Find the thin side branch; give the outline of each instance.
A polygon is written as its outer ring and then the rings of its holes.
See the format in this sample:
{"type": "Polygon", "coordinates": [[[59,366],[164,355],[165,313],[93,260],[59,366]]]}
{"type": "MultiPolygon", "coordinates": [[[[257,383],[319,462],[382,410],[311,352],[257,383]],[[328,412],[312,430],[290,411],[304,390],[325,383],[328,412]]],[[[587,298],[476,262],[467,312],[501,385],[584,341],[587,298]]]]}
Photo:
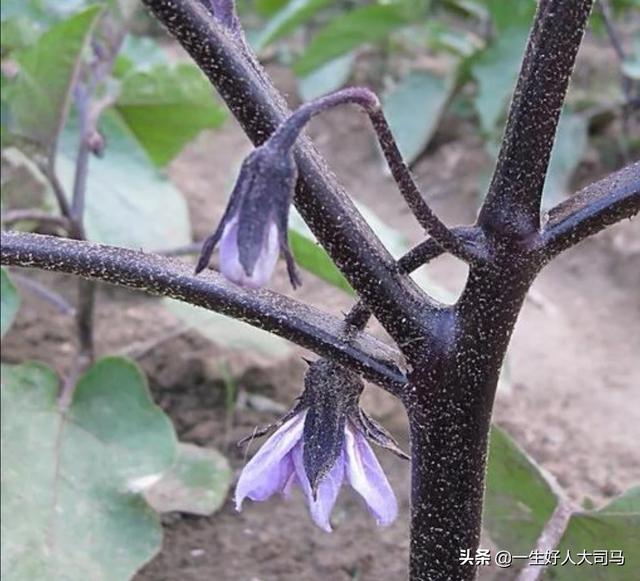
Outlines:
{"type": "Polygon", "coordinates": [[[369,117],[383,153],[393,176],[405,201],[420,224],[425,230],[443,249],[468,262],[480,261],[484,256],[474,247],[465,245],[465,240],[459,237],[441,221],[429,206],[425,200],[400,152],[399,148],[386,119],[379,100],[375,93],[364,87],[351,87],[336,92],[304,104],[283,122],[270,139],[274,146],[287,150],[291,148],[305,126],[311,118],[326,110],[342,104],[355,104],[362,108],[369,117]]]}
{"type": "MultiPolygon", "coordinates": [[[[399,259],[398,264],[401,271],[405,273],[411,273],[444,253],[444,249],[434,238],[429,238],[413,248],[399,259]]],[[[480,228],[474,227],[459,227],[452,230],[456,237],[468,248],[472,248],[475,255],[481,256],[483,261],[489,259],[484,254],[486,247],[483,234],[480,228]]],[[[345,323],[361,330],[365,327],[372,313],[362,301],[358,301],[345,317],[345,323]]]]}
{"type": "Polygon", "coordinates": [[[36,280],[22,275],[15,272],[11,272],[11,279],[21,287],[30,291],[40,299],[48,303],[58,310],[62,314],[68,316],[75,316],[76,309],[62,296],[36,280]]]}
{"type": "MultiPolygon", "coordinates": [[[[570,519],[575,509],[574,504],[563,498],[559,498],[557,506],[548,522],[546,524],[537,542],[535,549],[540,554],[548,553],[557,547],[568,525],[570,519]]],[[[521,570],[516,581],[536,581],[542,577],[546,567],[529,563],[521,570]]]]}
{"type": "Polygon", "coordinates": [[[640,162],[636,162],[583,189],[567,200],[549,211],[548,220],[539,239],[540,249],[547,260],[609,226],[626,218],[631,218],[640,212],[640,162]]]}
{"type": "Polygon", "coordinates": [[[69,220],[63,216],[59,216],[37,209],[15,209],[4,212],[1,217],[2,226],[10,227],[20,222],[35,222],[40,225],[47,226],[52,226],[60,229],[65,232],[69,231],[70,225],[69,220]]]}
{"type": "Polygon", "coordinates": [[[490,232],[509,238],[527,238],[539,231],[542,193],[558,122],[576,55],[582,39],[593,0],[543,0],[539,5],[510,109],[506,128],[496,168],[478,223],[490,232]]]}
{"type": "Polygon", "coordinates": [[[1,232],[1,264],[37,268],[62,272],[145,291],[151,294],[170,297],[233,317],[272,332],[313,351],[322,356],[331,358],[362,373],[368,379],[397,394],[406,383],[406,377],[400,366],[401,355],[394,349],[365,333],[354,332],[348,341],[344,339],[345,325],[339,319],[289,298],[273,292],[249,290],[237,286],[211,271],[197,277],[193,275],[191,265],[178,260],[132,250],[80,241],[27,233],[1,232]]]}
{"type": "MultiPolygon", "coordinates": [[[[295,155],[300,176],[294,202],[301,215],[348,280],[393,337],[408,333],[421,334],[430,310],[426,295],[408,277],[401,275],[394,260],[366,223],[308,139],[303,136],[298,142],[295,155]]],[[[284,100],[238,35],[221,25],[198,0],[143,0],[158,19],[182,45],[215,86],[254,144],[261,145],[290,114],[284,100]]]]}

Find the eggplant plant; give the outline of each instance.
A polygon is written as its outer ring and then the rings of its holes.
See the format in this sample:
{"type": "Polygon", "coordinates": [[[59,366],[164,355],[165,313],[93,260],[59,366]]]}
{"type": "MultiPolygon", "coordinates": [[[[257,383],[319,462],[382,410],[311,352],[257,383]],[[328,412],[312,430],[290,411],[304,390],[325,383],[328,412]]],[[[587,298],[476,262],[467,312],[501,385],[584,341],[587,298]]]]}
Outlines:
{"type": "MultiPolygon", "coordinates": [[[[634,163],[588,186],[542,215],[541,199],[561,109],[593,0],[539,0],[491,183],[475,223],[452,227],[443,223],[428,205],[402,157],[376,95],[366,88],[348,88],[309,102],[292,113],[247,44],[232,0],[143,0],[153,14],[177,40],[206,75],[256,147],[244,162],[222,221],[203,245],[197,269],[176,258],[82,240],[82,195],[74,204],[61,204],[62,220],[79,226],[66,237],[2,231],[2,264],[74,274],[89,281],[102,281],[179,300],[243,320],[315,352],[320,358],[309,365],[303,395],[243,471],[235,496],[239,507],[245,498],[260,500],[298,484],[304,491],[315,523],[330,530],[329,514],[344,479],[362,495],[379,524],[389,523],[396,515],[395,497],[369,445],[369,441],[403,455],[389,434],[357,406],[364,378],[401,400],[408,414],[411,448],[411,535],[409,577],[412,581],[475,579],[480,561],[464,556],[477,554],[480,541],[492,409],[502,363],[525,296],[539,272],[559,254],[613,224],[634,217],[640,210],[640,162],[634,163]],[[303,131],[307,121],[329,108],[348,105],[360,108],[368,116],[401,195],[425,233],[425,240],[396,261],[367,224],[303,131]],[[262,289],[283,254],[293,288],[301,283],[288,242],[288,215],[292,203],[358,296],[358,301],[343,320],[286,296],[262,289]],[[416,285],[408,274],[445,252],[470,266],[465,288],[455,304],[441,304],[416,285]],[[369,319],[375,316],[395,343],[388,346],[365,331],[369,319]],[[220,248],[220,274],[207,267],[217,244],[220,248]]],[[[558,547],[579,512],[575,506],[559,500],[535,550],[547,551],[558,547]]],[[[545,567],[525,566],[521,579],[537,579],[545,567]]],[[[87,132],[82,146],[87,154],[101,145],[87,132]]],[[[638,508],[636,492],[625,502],[638,508]]]]}

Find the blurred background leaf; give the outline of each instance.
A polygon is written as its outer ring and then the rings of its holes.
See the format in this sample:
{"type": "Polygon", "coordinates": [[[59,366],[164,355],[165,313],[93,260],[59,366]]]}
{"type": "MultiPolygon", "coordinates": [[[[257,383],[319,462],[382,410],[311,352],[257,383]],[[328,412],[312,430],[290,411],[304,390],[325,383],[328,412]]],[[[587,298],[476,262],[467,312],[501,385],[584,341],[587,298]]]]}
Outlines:
{"type": "Polygon", "coordinates": [[[284,36],[306,22],[321,9],[336,3],[336,0],[291,0],[288,2],[283,3],[281,7],[264,26],[253,44],[253,48],[259,53],[268,45],[272,42],[284,36]]]}
{"type": "Polygon", "coordinates": [[[2,576],[17,581],[39,579],[66,579],[70,581],[91,579],[118,580],[127,579],[160,549],[162,532],[158,518],[135,489],[140,480],[156,478],[172,466],[176,452],[175,436],[170,421],[152,401],[144,378],[134,364],[121,358],[106,358],[97,363],[79,379],[72,402],[64,414],[58,404],[59,380],[47,366],[34,363],[2,368],[3,388],[1,392],[3,477],[2,482],[2,576]]]}
{"type": "Polygon", "coordinates": [[[232,479],[232,473],[228,460],[217,450],[180,442],[177,449],[178,455],[173,467],[163,475],[161,479],[144,492],[145,499],[157,512],[169,512],[174,511],[205,516],[211,515],[220,508],[226,498],[232,479]]]}
{"type": "Polygon", "coordinates": [[[385,94],[383,101],[383,109],[406,163],[411,164],[416,160],[428,144],[436,130],[454,86],[452,79],[447,79],[425,71],[413,71],[400,80],[398,84],[390,91],[385,94]]]}
{"type": "Polygon", "coordinates": [[[484,528],[500,549],[508,550],[513,554],[527,554],[534,547],[539,536],[556,507],[558,500],[551,487],[537,465],[533,461],[503,430],[495,425],[491,428],[484,515],[484,528]]]}
{"type": "MultiPolygon", "coordinates": [[[[570,552],[574,561],[579,560],[578,553],[583,550],[590,554],[595,550],[606,551],[609,555],[611,551],[620,552],[624,559],[624,566],[617,565],[612,562],[606,567],[601,565],[573,567],[550,567],[545,570],[544,579],[570,581],[602,581],[606,580],[625,581],[634,581],[640,568],[640,486],[635,486],[599,510],[573,514],[567,528],[557,548],[562,556],[570,552]]],[[[587,558],[592,562],[594,557],[587,558]]]]}
{"type": "MultiPolygon", "coordinates": [[[[102,119],[101,128],[108,145],[103,157],[92,159],[87,188],[86,211],[86,230],[90,240],[121,246],[151,250],[170,249],[188,244],[191,240],[191,229],[186,202],[178,190],[164,177],[159,173],[122,119],[115,112],[108,112],[102,119]]],[[[63,136],[61,151],[58,162],[58,171],[69,192],[74,175],[77,140],[76,133],[71,126],[63,136]]]]}
{"type": "Polygon", "coordinates": [[[227,316],[179,301],[163,297],[162,302],[177,318],[191,328],[196,330],[206,338],[218,346],[234,350],[251,352],[269,357],[278,358],[284,357],[290,354],[293,347],[289,342],[268,332],[227,316]]]}
{"type": "Polygon", "coordinates": [[[294,65],[294,71],[299,75],[307,75],[313,70],[331,60],[348,52],[365,43],[377,41],[383,39],[396,29],[409,23],[406,5],[400,1],[382,5],[376,4],[355,9],[337,17],[315,35],[302,55],[294,65]]]}
{"type": "Polygon", "coordinates": [[[586,116],[572,111],[565,107],[560,118],[544,188],[543,199],[543,208],[550,208],[565,199],[571,192],[570,186],[573,175],[584,156],[587,149],[588,137],[588,120],[586,116]]]}
{"type": "Polygon", "coordinates": [[[317,98],[339,89],[343,87],[349,78],[355,61],[355,53],[347,53],[329,61],[315,69],[306,75],[298,78],[297,82],[298,86],[298,92],[303,101],[309,101],[317,98]]]}
{"type": "Polygon", "coordinates": [[[11,120],[14,124],[13,131],[38,144],[48,156],[55,147],[58,136],[64,125],[70,101],[70,95],[83,51],[88,42],[93,27],[101,11],[100,6],[93,6],[55,25],[40,37],[35,44],[13,55],[20,68],[16,83],[8,89],[7,100],[10,106],[11,120]]]}
{"type": "Polygon", "coordinates": [[[16,317],[20,304],[20,297],[17,289],[11,280],[8,273],[5,269],[0,267],[0,337],[3,337],[10,327],[16,317]]]}
{"type": "Polygon", "coordinates": [[[215,103],[210,85],[196,65],[180,64],[175,66],[157,65],[144,71],[136,71],[124,77],[116,105],[117,110],[130,130],[155,164],[160,167],[167,165],[178,153],[204,129],[214,129],[220,126],[225,117],[222,107],[215,103]]]}

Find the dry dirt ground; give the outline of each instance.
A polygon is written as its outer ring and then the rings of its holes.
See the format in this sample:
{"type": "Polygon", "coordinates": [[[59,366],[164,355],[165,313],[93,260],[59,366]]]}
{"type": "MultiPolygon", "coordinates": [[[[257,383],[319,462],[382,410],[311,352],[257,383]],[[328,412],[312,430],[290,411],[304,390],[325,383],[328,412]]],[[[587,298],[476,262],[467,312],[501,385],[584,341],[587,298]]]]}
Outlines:
{"type": "MultiPolygon", "coordinates": [[[[494,418],[576,499],[600,503],[640,480],[640,461],[636,447],[640,439],[640,230],[637,223],[625,223],[588,241],[557,259],[539,277],[519,319],[509,354],[510,380],[498,395],[494,418]]],[[[400,501],[400,518],[389,528],[377,529],[356,495],[345,489],[334,513],[335,532],[327,534],[312,526],[301,497],[246,505],[242,513],[235,513],[230,496],[221,511],[209,518],[172,515],[165,519],[164,550],[137,575],[136,581],[291,581],[332,580],[390,581],[405,578],[408,547],[409,464],[383,452],[379,455],[400,501]]],[[[286,407],[299,392],[304,370],[302,351],[278,361],[222,350],[191,331],[175,337],[176,322],[156,300],[107,286],[100,289],[95,330],[100,354],[119,352],[125,347],[144,348],[157,337],[169,337],[138,358],[149,377],[155,399],[170,414],[182,439],[227,451],[237,472],[246,458],[232,442],[277,417],[276,410],[241,407],[230,416],[225,410],[221,363],[228,363],[241,394],[261,394],[286,407]]],[[[333,111],[314,123],[310,132],[347,189],[414,243],[421,239],[420,231],[383,171],[364,117],[350,110],[333,111]]],[[[416,164],[415,173],[436,211],[451,224],[472,222],[477,207],[478,177],[487,162],[480,143],[463,123],[447,120],[426,155],[416,164]]],[[[232,121],[217,133],[202,135],[171,167],[172,177],[188,197],[196,239],[205,236],[220,217],[235,171],[250,145],[232,121]]],[[[4,360],[42,359],[64,372],[73,350],[71,321],[24,291],[26,305],[2,348],[4,360]]],[[[399,405],[373,386],[366,391],[365,406],[406,444],[405,414],[399,405]]],[[[350,298],[307,275],[297,296],[337,315],[349,307],[350,298]]],[[[429,266],[429,274],[444,287],[459,293],[466,270],[454,260],[443,257],[429,266]]],[[[73,295],[69,278],[40,274],[36,276],[73,295]]],[[[602,170],[595,162],[581,168],[582,182],[599,176],[602,170]]],[[[289,293],[282,268],[273,286],[289,293]]],[[[290,80],[276,69],[280,84],[291,87],[290,80]]]]}

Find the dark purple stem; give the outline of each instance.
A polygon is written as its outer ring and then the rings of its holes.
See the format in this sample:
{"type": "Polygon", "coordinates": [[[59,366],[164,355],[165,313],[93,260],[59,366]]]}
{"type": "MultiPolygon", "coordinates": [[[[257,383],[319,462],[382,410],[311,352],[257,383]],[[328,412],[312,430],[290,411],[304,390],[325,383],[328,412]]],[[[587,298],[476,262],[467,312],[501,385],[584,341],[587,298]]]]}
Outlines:
{"type": "MultiPolygon", "coordinates": [[[[591,3],[587,0],[541,0],[512,104],[503,145],[492,184],[477,226],[454,232],[481,253],[482,260],[472,260],[467,284],[457,304],[449,306],[434,303],[412,283],[405,273],[409,259],[396,263],[370,230],[306,138],[301,136],[295,150],[300,176],[296,197],[297,208],[364,302],[399,345],[410,370],[407,379],[397,361],[398,353],[354,328],[283,296],[241,289],[211,273],[195,278],[186,264],[139,252],[29,234],[2,233],[2,259],[4,263],[57,270],[173,297],[231,315],[274,332],[352,368],[382,384],[403,400],[409,416],[412,452],[412,510],[410,576],[412,581],[451,579],[463,581],[474,579],[476,568],[460,564],[460,549],[475,551],[479,544],[489,424],[500,368],[523,300],[538,271],[557,253],[614,222],[638,212],[637,164],[589,187],[551,211],[546,227],[540,232],[540,198],[560,110],[591,3]]],[[[262,144],[290,114],[281,97],[242,41],[242,34],[229,29],[198,0],[144,0],[210,78],[255,144],[262,144]]],[[[440,252],[440,242],[424,242],[422,259],[440,252]]]]}
{"type": "Polygon", "coordinates": [[[365,333],[357,333],[352,341],[344,340],[345,324],[337,318],[289,298],[270,291],[257,291],[238,287],[211,270],[195,277],[190,264],[177,260],[137,251],[86,242],[27,233],[1,232],[1,264],[39,268],[78,275],[92,281],[102,281],[177,299],[231,316],[270,331],[326,357],[332,358],[358,371],[371,380],[397,393],[407,381],[399,363],[400,357],[398,352],[365,333]]]}
{"type": "Polygon", "coordinates": [[[636,162],[585,188],[551,210],[539,240],[542,253],[547,261],[551,259],[561,252],[577,244],[586,238],[621,220],[633,217],[640,212],[640,162],[636,162]]]}
{"type": "Polygon", "coordinates": [[[543,0],[539,5],[510,109],[506,128],[497,164],[489,190],[481,211],[478,222],[489,234],[515,240],[529,237],[537,232],[540,226],[540,211],[543,188],[560,113],[577,53],[586,25],[593,0],[543,0]]]}

